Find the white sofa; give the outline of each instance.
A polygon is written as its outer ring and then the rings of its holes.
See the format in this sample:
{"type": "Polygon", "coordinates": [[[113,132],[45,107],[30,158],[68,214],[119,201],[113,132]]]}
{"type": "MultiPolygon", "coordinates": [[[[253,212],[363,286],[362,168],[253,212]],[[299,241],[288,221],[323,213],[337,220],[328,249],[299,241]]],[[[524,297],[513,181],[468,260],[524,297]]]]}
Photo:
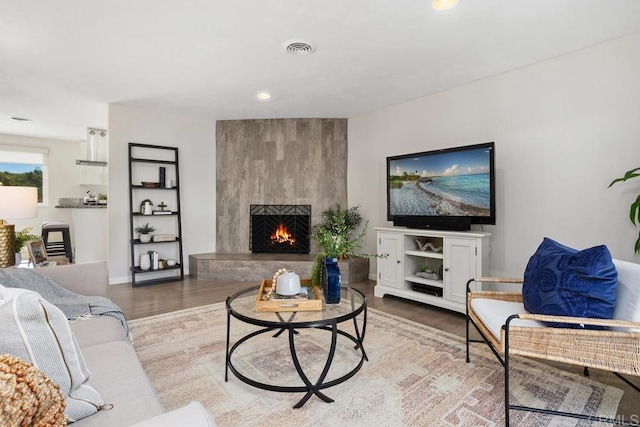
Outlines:
{"type": "MultiPolygon", "coordinates": [[[[215,426],[214,420],[205,408],[197,401],[177,410],[165,413],[163,406],[153,389],[137,357],[132,344],[125,337],[125,333],[119,320],[112,316],[93,316],[88,320],[75,321],[70,325],[77,340],[91,375],[90,379],[91,385],[100,393],[106,404],[113,404],[113,409],[100,411],[71,425],[80,427],[91,426],[108,426],[112,427],[125,426],[215,426]]],[[[82,295],[94,295],[110,297],[106,264],[93,263],[43,268],[38,270],[65,288],[82,295]]]]}

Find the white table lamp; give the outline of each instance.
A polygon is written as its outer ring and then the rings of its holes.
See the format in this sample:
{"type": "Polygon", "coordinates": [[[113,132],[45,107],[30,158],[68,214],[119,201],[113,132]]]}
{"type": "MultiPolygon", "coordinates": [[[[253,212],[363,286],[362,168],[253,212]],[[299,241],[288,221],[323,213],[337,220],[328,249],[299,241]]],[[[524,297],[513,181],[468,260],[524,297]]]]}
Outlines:
{"type": "Polygon", "coordinates": [[[15,233],[14,225],[6,222],[7,219],[20,219],[37,217],[37,188],[33,187],[3,186],[0,183],[0,268],[8,267],[15,264],[15,253],[14,249],[15,233]]]}

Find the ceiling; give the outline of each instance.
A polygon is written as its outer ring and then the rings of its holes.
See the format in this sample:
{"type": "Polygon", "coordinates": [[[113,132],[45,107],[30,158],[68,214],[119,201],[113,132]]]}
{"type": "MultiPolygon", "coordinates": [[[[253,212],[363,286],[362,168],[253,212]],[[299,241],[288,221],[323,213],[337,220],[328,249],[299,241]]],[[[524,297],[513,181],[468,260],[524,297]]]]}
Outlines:
{"type": "Polygon", "coordinates": [[[45,137],[77,141],[86,138],[86,127],[107,128],[108,103],[164,109],[218,119],[329,117],[352,117],[477,80],[640,31],[640,0],[461,0],[455,9],[437,12],[431,6],[431,0],[115,0],[14,1],[0,0],[0,133],[45,137]],[[313,55],[302,57],[287,54],[281,44],[296,37],[311,40],[318,48],[313,55]],[[267,102],[255,99],[258,91],[267,91],[273,95],[267,102]],[[8,120],[8,115],[32,119],[28,124],[8,120]]]}

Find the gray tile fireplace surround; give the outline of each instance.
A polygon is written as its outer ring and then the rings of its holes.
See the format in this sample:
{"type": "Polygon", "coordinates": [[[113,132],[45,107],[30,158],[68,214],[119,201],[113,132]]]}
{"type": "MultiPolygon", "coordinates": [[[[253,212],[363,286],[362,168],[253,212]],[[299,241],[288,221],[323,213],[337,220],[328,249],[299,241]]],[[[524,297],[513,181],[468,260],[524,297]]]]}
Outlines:
{"type": "MultiPolygon", "coordinates": [[[[307,254],[271,254],[231,253],[206,253],[189,256],[190,277],[199,279],[252,282],[257,285],[263,279],[271,278],[278,269],[283,268],[293,270],[303,278],[308,278],[315,255],[307,254]]],[[[369,259],[363,258],[355,258],[338,262],[343,283],[354,283],[368,279],[369,267],[369,259]]]]}

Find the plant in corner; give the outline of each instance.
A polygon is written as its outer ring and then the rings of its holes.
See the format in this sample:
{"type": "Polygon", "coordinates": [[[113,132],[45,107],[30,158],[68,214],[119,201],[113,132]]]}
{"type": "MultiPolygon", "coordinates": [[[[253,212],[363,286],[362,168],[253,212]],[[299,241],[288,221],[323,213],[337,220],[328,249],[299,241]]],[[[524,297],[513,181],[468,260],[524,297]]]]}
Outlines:
{"type": "Polygon", "coordinates": [[[41,237],[30,233],[33,227],[27,227],[22,230],[15,233],[14,244],[14,250],[16,257],[16,265],[20,263],[21,259],[21,255],[20,254],[25,245],[27,241],[32,240],[38,239],[41,237]]]}
{"type": "Polygon", "coordinates": [[[30,232],[34,227],[27,227],[22,230],[15,233],[14,246],[14,251],[17,253],[21,252],[26,242],[30,240],[38,239],[41,237],[36,235],[30,234],[30,232]]]}
{"type": "Polygon", "coordinates": [[[135,228],[135,231],[140,234],[139,238],[142,243],[147,243],[151,241],[151,238],[150,233],[157,231],[155,227],[149,225],[147,222],[144,226],[140,226],[135,228]]]}
{"type": "Polygon", "coordinates": [[[361,256],[366,257],[371,255],[361,254],[357,252],[366,233],[367,220],[361,228],[363,218],[358,206],[353,207],[346,209],[342,209],[340,205],[336,203],[335,207],[330,208],[322,213],[322,221],[318,224],[314,225],[311,238],[318,243],[321,248],[321,252],[316,255],[310,274],[311,286],[323,286],[323,267],[325,258],[336,258],[341,259],[357,256],[361,256]]]}
{"type": "MultiPolygon", "coordinates": [[[[630,219],[634,226],[640,225],[640,193],[630,207],[630,219]]],[[[626,172],[623,177],[614,179],[609,185],[608,188],[619,182],[623,182],[640,176],[640,168],[636,168],[626,172]]],[[[638,238],[635,243],[634,249],[635,253],[640,253],[640,232],[638,238]]]]}

